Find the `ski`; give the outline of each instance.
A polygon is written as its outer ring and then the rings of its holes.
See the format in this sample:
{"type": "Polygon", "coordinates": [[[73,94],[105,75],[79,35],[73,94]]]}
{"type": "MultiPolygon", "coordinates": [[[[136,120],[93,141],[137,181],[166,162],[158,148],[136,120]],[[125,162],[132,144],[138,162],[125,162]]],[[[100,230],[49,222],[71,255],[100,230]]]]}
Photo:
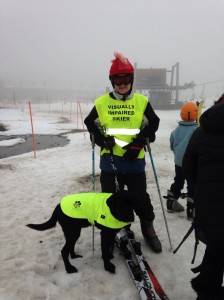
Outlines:
{"type": "Polygon", "coordinates": [[[140,294],[141,299],[154,300],[170,300],[165,293],[153,272],[141,251],[141,247],[140,243],[135,240],[133,231],[127,232],[123,230],[117,234],[117,239],[120,244],[118,246],[122,253],[126,261],[128,268],[131,273],[137,288],[140,294]],[[130,265],[134,265],[135,274],[139,274],[137,277],[133,277],[133,271],[130,267],[130,265]]]}
{"type": "Polygon", "coordinates": [[[136,258],[141,269],[146,282],[147,282],[149,288],[156,292],[156,299],[161,300],[169,300],[168,296],[165,293],[156,277],[148,263],[143,254],[141,249],[141,245],[140,242],[136,241],[134,237],[134,235],[128,237],[128,242],[130,246],[131,250],[133,254],[136,258]]]}
{"type": "Polygon", "coordinates": [[[119,249],[121,252],[125,260],[128,269],[134,282],[139,293],[141,299],[144,300],[155,300],[158,298],[153,297],[148,289],[147,285],[145,282],[144,278],[143,278],[141,269],[138,264],[134,259],[131,251],[128,249],[127,244],[128,244],[126,239],[119,233],[118,233],[116,237],[116,244],[119,249]]]}

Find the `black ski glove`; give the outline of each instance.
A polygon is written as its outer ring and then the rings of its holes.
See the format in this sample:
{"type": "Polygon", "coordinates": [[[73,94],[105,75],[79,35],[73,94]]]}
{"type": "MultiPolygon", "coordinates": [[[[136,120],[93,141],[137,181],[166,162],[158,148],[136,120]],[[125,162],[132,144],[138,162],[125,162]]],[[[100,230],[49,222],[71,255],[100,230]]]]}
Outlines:
{"type": "Polygon", "coordinates": [[[138,156],[140,152],[144,146],[145,144],[145,139],[142,137],[137,137],[134,141],[123,147],[122,148],[128,150],[124,153],[123,158],[124,158],[129,161],[133,161],[133,160],[137,159],[138,156]]]}
{"type": "MultiPolygon", "coordinates": [[[[100,133],[96,133],[98,134],[94,134],[94,142],[99,146],[102,148],[106,148],[108,150],[112,149],[115,144],[115,141],[113,136],[110,136],[106,137],[102,134],[100,133]]],[[[92,135],[90,135],[90,138],[92,142],[92,135]]]]}
{"type": "Polygon", "coordinates": [[[97,132],[93,134],[91,132],[90,137],[91,142],[93,142],[93,137],[94,139],[94,144],[95,142],[98,146],[103,147],[104,147],[104,136],[99,132],[97,132]]]}

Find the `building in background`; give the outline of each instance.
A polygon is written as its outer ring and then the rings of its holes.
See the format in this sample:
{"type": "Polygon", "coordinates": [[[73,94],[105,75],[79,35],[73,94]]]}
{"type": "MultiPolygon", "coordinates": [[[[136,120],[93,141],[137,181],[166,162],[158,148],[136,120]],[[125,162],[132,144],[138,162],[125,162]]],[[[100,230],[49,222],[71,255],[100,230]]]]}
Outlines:
{"type": "Polygon", "coordinates": [[[195,85],[193,81],[190,83],[182,85],[179,84],[179,63],[176,63],[173,67],[172,65],[172,70],[168,70],[164,68],[156,69],[152,68],[146,69],[137,68],[137,63],[135,63],[135,76],[134,89],[138,92],[147,96],[154,109],[177,109],[181,107],[183,103],[180,99],[180,90],[193,89],[195,85]],[[170,84],[167,83],[167,73],[171,73],[170,80],[170,84]]]}

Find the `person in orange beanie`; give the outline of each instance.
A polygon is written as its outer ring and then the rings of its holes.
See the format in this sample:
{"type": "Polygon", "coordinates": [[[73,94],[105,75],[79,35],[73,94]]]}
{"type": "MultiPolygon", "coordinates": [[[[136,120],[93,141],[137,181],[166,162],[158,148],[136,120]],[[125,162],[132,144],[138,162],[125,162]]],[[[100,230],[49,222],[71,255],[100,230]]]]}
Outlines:
{"type": "MultiPolygon", "coordinates": [[[[186,179],[183,173],[182,164],[183,157],[190,138],[194,131],[197,127],[198,109],[197,104],[191,101],[184,104],[181,109],[180,114],[182,120],[179,123],[178,127],[171,132],[170,139],[170,147],[174,154],[175,172],[174,182],[171,184],[170,188],[167,192],[167,196],[163,198],[167,199],[166,204],[168,212],[179,212],[184,211],[184,207],[178,202],[179,197],[181,196],[181,192],[184,186],[186,179]]],[[[189,220],[193,220],[194,198],[194,185],[187,179],[187,217],[189,220]]]]}

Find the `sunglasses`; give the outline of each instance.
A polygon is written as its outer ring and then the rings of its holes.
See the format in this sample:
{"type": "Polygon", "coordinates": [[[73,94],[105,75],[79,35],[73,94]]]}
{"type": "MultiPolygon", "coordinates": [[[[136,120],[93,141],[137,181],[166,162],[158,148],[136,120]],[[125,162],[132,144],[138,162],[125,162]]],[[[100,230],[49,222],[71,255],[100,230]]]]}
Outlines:
{"type": "Polygon", "coordinates": [[[133,81],[133,76],[126,76],[122,77],[114,76],[111,79],[111,80],[113,84],[118,86],[123,85],[128,85],[132,83],[133,81]]]}

